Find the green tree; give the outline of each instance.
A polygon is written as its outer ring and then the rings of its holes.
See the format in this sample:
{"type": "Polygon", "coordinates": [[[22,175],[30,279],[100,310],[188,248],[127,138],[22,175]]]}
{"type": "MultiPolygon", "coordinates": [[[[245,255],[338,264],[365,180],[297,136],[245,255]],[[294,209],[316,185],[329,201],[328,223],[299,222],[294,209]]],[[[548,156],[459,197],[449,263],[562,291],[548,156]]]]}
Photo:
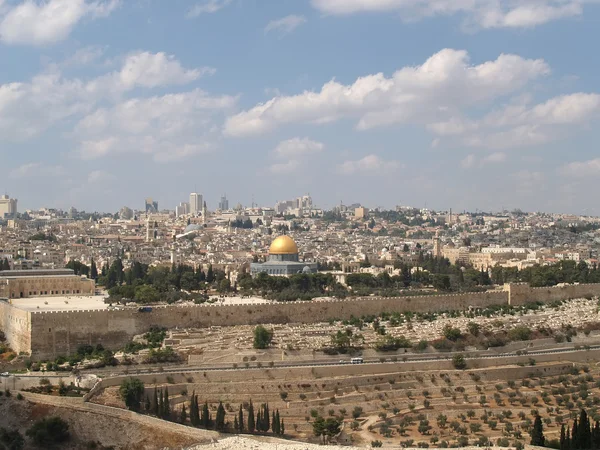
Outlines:
{"type": "Polygon", "coordinates": [[[273,332],[266,329],[263,325],[258,325],[254,331],[254,341],[253,345],[255,349],[266,349],[271,343],[273,336],[273,332]]]}
{"type": "Polygon", "coordinates": [[[467,363],[463,354],[455,354],[452,359],[452,363],[455,368],[459,370],[463,370],[467,368],[467,363]]]}
{"type": "Polygon", "coordinates": [[[205,402],[203,406],[201,418],[201,423],[203,427],[208,428],[210,427],[212,421],[211,418],[207,402],[205,402]]]}
{"type": "Polygon", "coordinates": [[[530,433],[531,437],[531,445],[543,447],[545,446],[545,438],[543,432],[543,426],[541,417],[538,415],[536,415],[533,426],[530,433]]]}
{"type": "Polygon", "coordinates": [[[225,427],[225,415],[226,415],[224,407],[221,401],[219,404],[217,410],[215,422],[215,430],[220,432],[224,431],[225,427]]]}
{"type": "Polygon", "coordinates": [[[69,424],[59,417],[54,416],[52,417],[48,417],[37,421],[27,430],[26,435],[31,438],[35,445],[42,448],[52,448],[57,447],[66,442],[70,439],[69,424]]]}
{"type": "Polygon", "coordinates": [[[166,387],[164,393],[163,403],[162,408],[162,417],[166,420],[170,420],[171,418],[170,400],[169,399],[168,387],[166,387]]]}
{"type": "Polygon", "coordinates": [[[244,416],[243,411],[241,403],[239,407],[238,418],[238,429],[239,433],[243,433],[244,429],[244,416]]]}
{"type": "Polygon", "coordinates": [[[255,420],[254,410],[252,401],[251,399],[249,404],[248,411],[248,422],[247,420],[248,426],[248,432],[250,433],[254,433],[256,425],[255,420]]]}
{"type": "Polygon", "coordinates": [[[144,383],[140,379],[136,378],[126,378],[122,383],[120,387],[119,392],[121,398],[125,403],[128,408],[133,411],[139,411],[141,406],[141,402],[143,398],[144,392],[144,383]]]}
{"type": "Polygon", "coordinates": [[[97,280],[98,278],[98,273],[97,266],[93,258],[91,261],[90,276],[91,279],[97,280]]]}

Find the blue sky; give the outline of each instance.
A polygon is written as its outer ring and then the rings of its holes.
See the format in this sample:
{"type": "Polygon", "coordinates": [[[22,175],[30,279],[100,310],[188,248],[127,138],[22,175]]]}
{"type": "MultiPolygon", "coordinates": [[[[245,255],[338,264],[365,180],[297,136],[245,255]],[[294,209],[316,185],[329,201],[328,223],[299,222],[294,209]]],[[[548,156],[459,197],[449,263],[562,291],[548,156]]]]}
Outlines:
{"type": "Polygon", "coordinates": [[[124,205],[141,209],[144,197],[154,197],[162,207],[172,208],[197,188],[213,209],[222,193],[227,193],[231,204],[256,202],[266,205],[310,192],[318,206],[330,207],[340,202],[389,207],[399,204],[458,210],[514,208],[600,215],[600,207],[593,199],[600,173],[598,118],[600,112],[599,63],[594,42],[599,39],[600,4],[594,0],[69,0],[0,1],[0,189],[19,199],[19,208],[55,207],[115,211],[124,205]]]}

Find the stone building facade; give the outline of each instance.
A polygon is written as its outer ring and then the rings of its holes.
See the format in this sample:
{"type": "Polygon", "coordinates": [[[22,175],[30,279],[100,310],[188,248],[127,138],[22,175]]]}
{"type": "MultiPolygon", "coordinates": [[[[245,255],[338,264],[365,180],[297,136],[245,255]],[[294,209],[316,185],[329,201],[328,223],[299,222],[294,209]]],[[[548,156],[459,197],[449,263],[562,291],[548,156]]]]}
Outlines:
{"type": "Polygon", "coordinates": [[[87,277],[79,276],[74,274],[73,270],[67,269],[46,269],[42,270],[9,270],[0,272],[0,297],[7,298],[22,298],[48,296],[81,295],[94,295],[95,291],[95,282],[87,277]]]}

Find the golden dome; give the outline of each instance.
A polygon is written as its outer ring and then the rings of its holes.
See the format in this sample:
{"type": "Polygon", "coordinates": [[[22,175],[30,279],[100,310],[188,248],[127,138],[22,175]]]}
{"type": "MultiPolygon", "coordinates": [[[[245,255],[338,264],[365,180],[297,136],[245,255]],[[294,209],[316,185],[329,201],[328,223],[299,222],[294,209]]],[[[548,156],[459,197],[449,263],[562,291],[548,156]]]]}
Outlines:
{"type": "Polygon", "coordinates": [[[278,255],[297,254],[299,253],[297,245],[293,239],[286,235],[283,235],[276,238],[272,243],[269,250],[269,254],[274,255],[278,255]]]}

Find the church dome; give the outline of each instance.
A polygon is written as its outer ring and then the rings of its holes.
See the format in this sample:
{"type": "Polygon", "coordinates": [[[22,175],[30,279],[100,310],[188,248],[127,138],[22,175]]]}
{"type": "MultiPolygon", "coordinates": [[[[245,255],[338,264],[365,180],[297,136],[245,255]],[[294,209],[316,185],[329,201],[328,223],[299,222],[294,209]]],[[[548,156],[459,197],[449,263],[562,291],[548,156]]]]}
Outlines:
{"type": "Polygon", "coordinates": [[[297,245],[293,239],[286,235],[283,235],[276,238],[272,243],[269,250],[269,255],[280,255],[297,254],[299,253],[297,245]]]}

